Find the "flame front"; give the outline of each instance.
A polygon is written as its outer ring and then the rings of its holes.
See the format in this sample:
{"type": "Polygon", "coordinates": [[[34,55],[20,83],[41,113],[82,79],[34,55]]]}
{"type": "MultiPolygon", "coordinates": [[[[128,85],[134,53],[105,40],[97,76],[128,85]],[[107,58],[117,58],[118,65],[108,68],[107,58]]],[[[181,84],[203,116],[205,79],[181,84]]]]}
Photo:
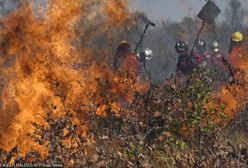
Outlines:
{"type": "MultiPolygon", "coordinates": [[[[23,155],[31,149],[40,151],[44,155],[48,151],[35,143],[28,134],[30,134],[34,131],[31,123],[34,122],[45,125],[44,117],[49,111],[53,111],[53,115],[62,116],[69,111],[76,114],[75,122],[85,121],[81,126],[83,135],[87,132],[89,115],[87,111],[94,107],[97,115],[107,116],[108,108],[118,116],[121,109],[125,109],[132,101],[134,97],[134,90],[141,90],[143,93],[147,87],[139,84],[133,85],[132,81],[119,74],[114,73],[103,62],[113,57],[111,49],[100,47],[97,53],[92,46],[97,35],[104,35],[107,44],[113,45],[114,38],[113,36],[124,24],[127,29],[133,26],[132,15],[127,12],[126,5],[126,0],[93,0],[89,1],[75,0],[47,0],[47,7],[40,15],[36,15],[31,4],[27,1],[22,1],[22,6],[5,18],[1,20],[3,27],[0,31],[0,65],[1,71],[0,82],[1,86],[0,113],[0,147],[6,150],[10,150],[13,146],[18,145],[23,155]],[[108,30],[115,30],[114,33],[108,30]]],[[[241,80],[242,84],[237,83],[233,85],[223,86],[220,92],[213,94],[213,101],[209,105],[210,109],[223,102],[226,106],[225,111],[229,116],[233,116],[237,109],[246,101],[248,76],[247,51],[246,47],[242,47],[239,51],[230,56],[230,61],[241,73],[236,74],[236,78],[241,80]]]]}
{"type": "MultiPolygon", "coordinates": [[[[222,85],[220,91],[214,92],[212,94],[212,99],[210,103],[208,105],[208,109],[211,109],[218,108],[221,104],[224,105],[224,113],[231,119],[237,115],[239,111],[243,109],[247,102],[248,84],[247,86],[248,80],[248,53],[247,42],[248,42],[245,38],[245,41],[241,44],[235,47],[233,51],[229,56],[229,62],[235,71],[233,78],[234,78],[234,82],[230,84],[226,83],[222,85]]],[[[220,121],[220,118],[218,118],[217,121],[220,121]]]]}
{"type": "MultiPolygon", "coordinates": [[[[108,81],[113,94],[117,92],[124,95],[128,102],[132,97],[132,93],[128,92],[124,89],[125,85],[118,84],[120,77],[112,73],[106,65],[99,65],[92,60],[97,57],[94,53],[91,48],[82,47],[81,40],[86,40],[85,35],[89,36],[87,31],[87,27],[99,23],[98,29],[89,33],[92,38],[96,33],[105,31],[111,26],[112,29],[117,28],[129,17],[126,8],[126,3],[124,0],[112,1],[114,0],[106,1],[96,0],[92,1],[70,0],[51,0],[46,2],[48,7],[39,17],[35,14],[30,3],[24,0],[19,8],[1,21],[4,27],[1,31],[1,55],[0,59],[1,67],[1,105],[0,116],[1,120],[0,127],[0,147],[9,150],[15,145],[19,145],[21,153],[25,153],[31,149],[37,149],[45,154],[45,149],[41,149],[39,145],[35,144],[27,134],[32,133],[33,129],[31,123],[34,122],[46,124],[42,116],[45,116],[48,111],[53,110],[55,115],[63,116],[68,110],[77,114],[79,120],[85,120],[86,125],[82,125],[84,133],[87,129],[87,120],[88,114],[84,112],[84,105],[90,106],[91,103],[98,103],[100,108],[96,110],[99,115],[105,115],[105,107],[101,104],[104,98],[101,94],[99,88],[99,83],[108,81]],[[90,99],[95,94],[94,100],[90,99]],[[100,13],[102,17],[99,18],[100,13]]],[[[120,107],[120,103],[112,101],[109,105],[115,112],[120,107]]],[[[91,43],[91,38],[88,38],[84,43],[91,43]]],[[[107,49],[101,53],[111,53],[107,49]]]]}

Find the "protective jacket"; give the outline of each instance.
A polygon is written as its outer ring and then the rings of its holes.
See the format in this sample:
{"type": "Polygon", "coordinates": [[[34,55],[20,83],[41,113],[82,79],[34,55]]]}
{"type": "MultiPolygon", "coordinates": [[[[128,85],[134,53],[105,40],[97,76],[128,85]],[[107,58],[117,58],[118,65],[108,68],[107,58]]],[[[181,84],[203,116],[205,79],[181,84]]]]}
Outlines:
{"type": "Polygon", "coordinates": [[[177,70],[175,71],[180,72],[184,74],[188,74],[192,72],[194,68],[194,65],[192,57],[189,55],[187,54],[189,53],[182,53],[184,54],[180,54],[178,58],[177,66],[177,70]]]}
{"type": "Polygon", "coordinates": [[[138,75],[141,68],[141,64],[137,57],[135,53],[133,53],[130,51],[130,47],[128,43],[121,43],[117,49],[116,56],[115,54],[114,67],[115,71],[122,72],[130,74],[128,75],[136,76],[138,75]]]}

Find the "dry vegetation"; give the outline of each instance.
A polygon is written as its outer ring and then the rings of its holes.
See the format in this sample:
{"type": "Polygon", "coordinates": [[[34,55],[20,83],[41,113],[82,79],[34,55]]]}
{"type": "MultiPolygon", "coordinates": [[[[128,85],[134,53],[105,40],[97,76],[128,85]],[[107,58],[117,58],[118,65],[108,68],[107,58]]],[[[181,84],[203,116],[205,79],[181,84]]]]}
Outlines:
{"type": "Polygon", "coordinates": [[[137,93],[135,99],[126,112],[120,112],[121,115],[117,117],[110,110],[106,118],[96,115],[96,111],[91,111],[89,132],[86,137],[76,132],[79,126],[73,122],[73,113],[68,109],[64,111],[66,117],[53,117],[53,110],[49,111],[44,119],[48,126],[32,123],[36,131],[30,136],[39,144],[48,149],[48,155],[43,159],[38,151],[30,151],[24,156],[19,155],[17,146],[10,151],[5,151],[1,149],[0,163],[35,163],[62,164],[66,167],[183,167],[244,167],[248,166],[247,136],[244,125],[247,124],[247,114],[245,110],[241,113],[242,117],[236,116],[232,121],[223,113],[225,107],[222,103],[218,109],[211,109],[212,114],[210,115],[206,106],[209,101],[214,83],[214,72],[206,69],[202,68],[187,77],[184,82],[178,83],[177,77],[172,77],[163,85],[153,85],[148,95],[141,95],[137,93]],[[231,124],[230,128],[222,126],[227,122],[231,124]],[[217,123],[214,118],[220,119],[217,123]]]}
{"type": "MultiPolygon", "coordinates": [[[[68,0],[66,5],[59,0],[52,0],[50,13],[46,16],[52,20],[37,18],[26,4],[4,21],[9,26],[3,36],[0,47],[4,56],[1,63],[1,79],[7,79],[1,81],[1,104],[0,115],[4,122],[0,123],[0,145],[5,147],[0,148],[0,167],[9,164],[31,164],[41,167],[45,164],[62,164],[66,167],[175,167],[183,168],[200,167],[210,168],[215,167],[248,167],[248,149],[247,136],[248,117],[246,100],[242,99],[242,104],[230,115],[225,111],[230,111],[228,103],[217,102],[215,106],[211,106],[216,89],[215,71],[202,67],[186,77],[182,78],[173,75],[164,81],[164,77],[175,70],[176,58],[174,48],[175,40],[184,39],[192,43],[197,32],[199,23],[196,19],[187,17],[177,23],[166,22],[149,32],[146,37],[144,47],[150,47],[154,52],[154,57],[148,66],[153,82],[149,81],[150,87],[146,93],[135,92],[136,82],[132,77],[113,73],[109,65],[119,41],[123,39],[130,41],[131,47],[135,45],[143,29],[144,24],[126,14],[125,0],[93,1],[84,1],[76,0],[74,5],[70,6],[72,1],[68,0]],[[97,9],[107,4],[107,14],[118,18],[102,17],[102,11],[92,14],[90,9],[97,9]],[[71,28],[71,20],[76,19],[71,11],[76,11],[79,23],[76,27],[77,31],[71,28]],[[41,150],[33,150],[34,145],[39,145],[41,150]],[[3,148],[12,146],[16,141],[16,145],[10,150],[3,148]],[[23,146],[30,150],[23,154],[23,146]],[[75,48],[67,44],[71,40],[75,48]],[[77,6],[83,2],[83,9],[77,6]],[[116,7],[120,8],[115,16],[116,7]],[[26,136],[30,130],[34,130],[26,136]],[[107,64],[102,66],[103,62],[107,64]]],[[[247,29],[238,24],[243,23],[244,14],[239,6],[234,6],[227,12],[229,20],[225,20],[217,25],[207,27],[203,32],[203,36],[210,44],[213,39],[219,41],[223,52],[227,52],[229,45],[229,34],[236,29],[247,29]],[[233,25],[236,17],[241,19],[236,21],[238,25],[233,25]]],[[[225,83],[232,89],[241,88],[237,93],[247,92],[242,84],[246,85],[247,81],[242,82],[242,77],[240,83],[225,83]]]]}

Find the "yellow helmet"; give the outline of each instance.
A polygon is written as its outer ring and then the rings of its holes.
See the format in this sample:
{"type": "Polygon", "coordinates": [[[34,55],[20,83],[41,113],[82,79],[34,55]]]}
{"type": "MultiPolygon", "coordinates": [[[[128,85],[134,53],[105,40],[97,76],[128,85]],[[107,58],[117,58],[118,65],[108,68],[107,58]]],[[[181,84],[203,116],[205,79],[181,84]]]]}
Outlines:
{"type": "Polygon", "coordinates": [[[125,40],[122,40],[119,45],[122,45],[127,44],[129,43],[125,40]]]}
{"type": "Polygon", "coordinates": [[[243,41],[243,34],[240,32],[234,32],[232,35],[232,41],[236,42],[240,42],[243,41]]]}

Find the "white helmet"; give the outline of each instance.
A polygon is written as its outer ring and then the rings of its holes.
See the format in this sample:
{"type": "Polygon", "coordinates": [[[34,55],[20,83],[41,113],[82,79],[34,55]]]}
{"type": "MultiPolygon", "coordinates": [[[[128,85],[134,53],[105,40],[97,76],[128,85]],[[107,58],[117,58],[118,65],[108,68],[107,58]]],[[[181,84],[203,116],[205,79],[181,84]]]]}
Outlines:
{"type": "Polygon", "coordinates": [[[153,53],[151,49],[147,48],[140,54],[137,54],[137,57],[140,59],[142,59],[142,57],[145,57],[146,60],[149,61],[152,59],[153,53]]]}

